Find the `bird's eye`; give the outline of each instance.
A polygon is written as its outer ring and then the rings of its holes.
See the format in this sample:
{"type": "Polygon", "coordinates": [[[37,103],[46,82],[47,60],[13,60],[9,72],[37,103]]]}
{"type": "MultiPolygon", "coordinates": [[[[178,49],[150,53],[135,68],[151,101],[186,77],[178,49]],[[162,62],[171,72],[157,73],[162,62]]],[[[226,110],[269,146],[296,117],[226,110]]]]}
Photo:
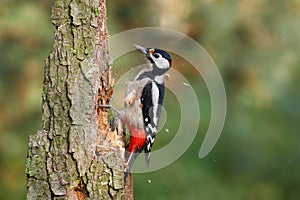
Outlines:
{"type": "Polygon", "coordinates": [[[156,53],[155,53],[152,55],[156,58],[159,58],[160,56],[160,54],[156,53]]]}

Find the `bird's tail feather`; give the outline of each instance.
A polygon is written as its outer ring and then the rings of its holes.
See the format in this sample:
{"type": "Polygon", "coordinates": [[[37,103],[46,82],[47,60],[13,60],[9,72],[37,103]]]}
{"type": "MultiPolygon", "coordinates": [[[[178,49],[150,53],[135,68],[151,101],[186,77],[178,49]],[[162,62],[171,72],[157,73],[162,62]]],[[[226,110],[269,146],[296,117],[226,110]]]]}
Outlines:
{"type": "Polygon", "coordinates": [[[149,168],[150,160],[150,152],[146,152],[148,153],[145,153],[145,163],[147,168],[149,168]]]}

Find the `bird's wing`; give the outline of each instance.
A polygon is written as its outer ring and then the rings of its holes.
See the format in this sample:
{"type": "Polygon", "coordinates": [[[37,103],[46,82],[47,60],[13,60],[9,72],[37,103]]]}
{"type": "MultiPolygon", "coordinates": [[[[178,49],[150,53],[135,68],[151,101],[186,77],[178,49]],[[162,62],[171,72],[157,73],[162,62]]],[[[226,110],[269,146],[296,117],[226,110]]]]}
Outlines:
{"type": "Polygon", "coordinates": [[[144,127],[146,134],[146,141],[144,151],[145,151],[146,161],[146,165],[149,166],[149,162],[151,149],[155,139],[155,136],[157,132],[158,123],[160,115],[161,108],[163,100],[164,92],[164,87],[165,86],[156,84],[154,81],[149,81],[144,88],[141,96],[142,110],[144,123],[144,127]]]}

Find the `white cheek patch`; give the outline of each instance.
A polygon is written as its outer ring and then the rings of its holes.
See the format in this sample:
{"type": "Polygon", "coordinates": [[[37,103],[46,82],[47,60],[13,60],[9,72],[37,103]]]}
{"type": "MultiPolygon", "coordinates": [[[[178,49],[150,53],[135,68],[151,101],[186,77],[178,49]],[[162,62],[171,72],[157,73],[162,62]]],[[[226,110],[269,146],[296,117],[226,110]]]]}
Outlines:
{"type": "Polygon", "coordinates": [[[169,68],[169,61],[167,59],[163,58],[159,58],[159,60],[158,58],[160,65],[157,67],[165,69],[169,68]]]}
{"type": "Polygon", "coordinates": [[[166,59],[162,57],[156,58],[155,57],[151,55],[151,57],[155,63],[157,67],[161,69],[165,69],[169,68],[169,61],[166,59]]]}

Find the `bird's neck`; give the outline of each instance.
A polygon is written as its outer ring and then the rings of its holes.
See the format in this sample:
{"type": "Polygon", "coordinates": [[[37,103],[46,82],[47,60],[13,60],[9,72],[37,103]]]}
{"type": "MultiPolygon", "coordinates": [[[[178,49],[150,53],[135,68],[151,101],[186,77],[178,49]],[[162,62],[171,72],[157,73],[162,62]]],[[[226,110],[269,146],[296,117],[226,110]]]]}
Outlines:
{"type": "Polygon", "coordinates": [[[144,68],[138,73],[138,74],[135,79],[137,80],[141,80],[147,78],[148,78],[160,84],[163,84],[164,80],[165,73],[168,71],[165,69],[160,69],[154,66],[148,66],[144,68]]]}

